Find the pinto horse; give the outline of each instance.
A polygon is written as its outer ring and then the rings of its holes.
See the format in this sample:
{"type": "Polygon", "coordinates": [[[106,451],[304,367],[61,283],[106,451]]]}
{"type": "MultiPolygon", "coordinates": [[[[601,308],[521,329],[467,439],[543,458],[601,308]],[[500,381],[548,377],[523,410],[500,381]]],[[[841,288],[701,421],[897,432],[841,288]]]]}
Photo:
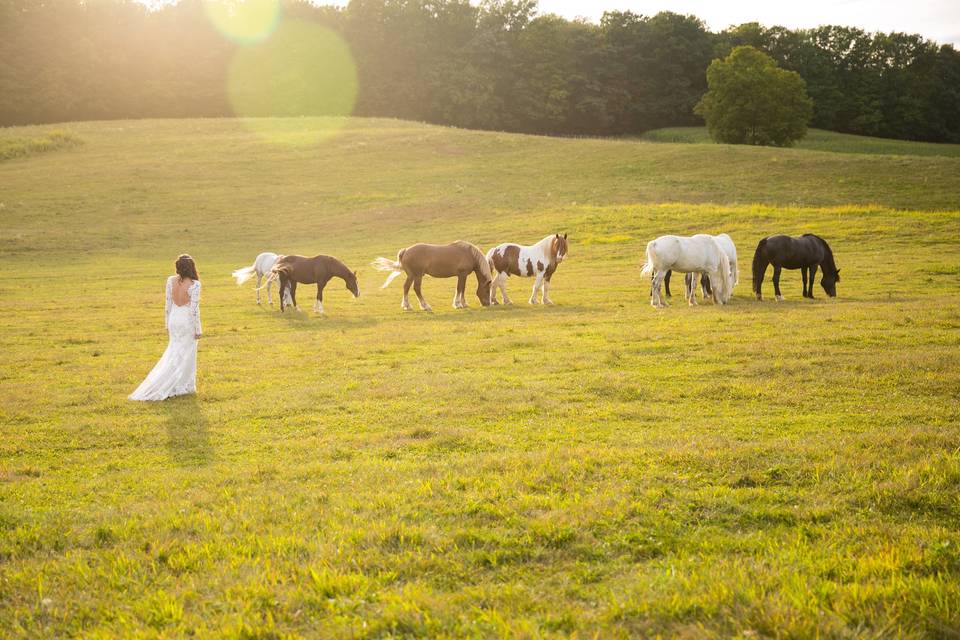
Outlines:
{"type": "Polygon", "coordinates": [[[453,303],[453,308],[467,308],[465,297],[465,287],[467,278],[472,271],[478,280],[477,296],[483,306],[490,306],[491,271],[488,262],[479,248],[465,241],[458,241],[445,245],[425,244],[421,243],[399,250],[396,262],[380,256],[372,263],[375,269],[391,272],[381,288],[385,288],[402,273],[406,273],[406,277],[401,305],[404,310],[412,310],[408,299],[409,291],[412,284],[422,310],[427,311],[433,310],[422,296],[421,286],[424,275],[440,278],[458,277],[457,289],[453,303]]]}
{"type": "Polygon", "coordinates": [[[335,257],[323,255],[308,257],[296,255],[286,255],[278,257],[267,279],[267,283],[279,279],[280,285],[279,293],[281,313],[287,304],[299,310],[295,297],[297,284],[317,284],[317,293],[314,311],[323,315],[323,290],[331,278],[338,277],[344,280],[347,289],[356,297],[360,295],[356,271],[351,271],[345,264],[335,257]]]}
{"type": "Polygon", "coordinates": [[[730,264],[726,253],[712,236],[705,234],[698,234],[691,237],[671,236],[662,236],[648,243],[646,249],[646,261],[641,270],[641,277],[653,273],[651,292],[651,304],[656,307],[664,307],[665,303],[660,292],[660,286],[667,272],[671,270],[694,274],[693,278],[687,289],[687,301],[691,306],[696,304],[695,291],[699,274],[706,274],[710,280],[713,299],[716,304],[724,304],[729,300],[732,287],[730,276],[730,264]]]}
{"type": "MultiPolygon", "coordinates": [[[[257,256],[252,266],[235,270],[232,274],[236,281],[238,286],[241,285],[255,275],[257,278],[257,284],[255,288],[257,304],[261,304],[260,294],[261,284],[263,277],[269,274],[279,255],[271,252],[263,252],[257,256]]],[[[267,282],[267,295],[270,306],[273,304],[271,288],[273,282],[267,282]]]]}
{"type": "Polygon", "coordinates": [[[773,263],[774,269],[772,278],[777,302],[783,300],[779,285],[781,269],[801,269],[804,297],[813,299],[814,280],[819,266],[823,271],[821,285],[829,297],[836,297],[836,284],[840,279],[832,251],[826,241],[813,234],[805,234],[799,238],[782,235],[770,236],[761,240],[757,246],[753,260],[753,287],[757,300],[762,300],[762,284],[767,266],[773,263]]]}
{"type": "Polygon", "coordinates": [[[554,304],[549,296],[549,287],[552,275],[568,253],[567,233],[550,235],[530,247],[509,243],[503,243],[489,250],[486,255],[492,271],[498,272],[491,286],[490,304],[498,304],[496,294],[498,287],[502,293],[504,304],[513,304],[506,292],[506,280],[511,275],[524,277],[536,277],[529,303],[537,304],[538,290],[542,290],[542,303],[546,305],[554,304]]]}

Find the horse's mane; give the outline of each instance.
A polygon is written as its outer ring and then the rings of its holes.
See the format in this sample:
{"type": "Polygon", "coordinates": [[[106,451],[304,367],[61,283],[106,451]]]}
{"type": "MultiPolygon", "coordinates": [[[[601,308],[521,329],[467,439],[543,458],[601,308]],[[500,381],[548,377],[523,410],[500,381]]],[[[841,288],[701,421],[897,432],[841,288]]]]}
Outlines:
{"type": "Polygon", "coordinates": [[[811,233],[807,233],[802,236],[805,237],[811,237],[821,243],[826,255],[826,260],[823,262],[828,265],[832,271],[832,275],[836,275],[838,270],[837,269],[832,251],[829,245],[823,238],[811,233]]]}
{"type": "Polygon", "coordinates": [[[485,278],[492,280],[492,274],[489,263],[484,253],[477,247],[471,243],[460,240],[455,243],[468,248],[471,252],[478,264],[478,267],[485,278]]]}

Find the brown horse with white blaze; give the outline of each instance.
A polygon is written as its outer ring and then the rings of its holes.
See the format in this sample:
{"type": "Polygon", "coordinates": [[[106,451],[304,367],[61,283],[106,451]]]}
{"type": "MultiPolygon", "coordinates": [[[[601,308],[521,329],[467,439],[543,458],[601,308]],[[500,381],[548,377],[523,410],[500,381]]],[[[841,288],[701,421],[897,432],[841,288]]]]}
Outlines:
{"type": "Polygon", "coordinates": [[[344,280],[347,289],[356,297],[360,295],[356,271],[351,271],[345,264],[335,257],[324,255],[309,257],[294,255],[286,255],[278,257],[264,285],[275,280],[280,280],[280,310],[284,311],[286,304],[298,309],[295,296],[297,284],[317,284],[317,293],[314,311],[323,314],[323,289],[332,277],[338,277],[344,280]]]}
{"type": "Polygon", "coordinates": [[[464,241],[457,241],[446,245],[440,245],[419,243],[400,250],[396,262],[380,256],[373,262],[373,266],[378,270],[391,272],[382,288],[388,287],[391,281],[403,273],[407,276],[404,285],[404,291],[401,305],[404,310],[412,309],[408,299],[409,290],[412,285],[417,296],[422,310],[428,311],[433,310],[423,297],[421,290],[422,279],[425,274],[437,278],[458,277],[457,288],[453,303],[453,308],[467,308],[465,297],[465,287],[467,278],[471,273],[475,274],[478,282],[477,295],[482,305],[487,307],[490,303],[490,287],[492,278],[488,262],[481,250],[472,244],[464,241]]]}

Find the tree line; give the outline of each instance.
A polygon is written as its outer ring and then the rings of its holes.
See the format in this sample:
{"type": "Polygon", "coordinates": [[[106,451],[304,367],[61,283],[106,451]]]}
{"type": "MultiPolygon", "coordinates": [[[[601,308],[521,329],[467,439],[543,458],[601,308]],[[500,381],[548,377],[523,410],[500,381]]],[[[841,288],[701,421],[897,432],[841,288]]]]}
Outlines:
{"type": "MultiPolygon", "coordinates": [[[[474,6],[466,0],[353,0],[344,8],[314,5],[304,0],[281,0],[281,16],[319,23],[341,35],[353,52],[359,85],[353,114],[410,119],[463,127],[567,135],[625,135],[662,127],[702,124],[693,109],[706,91],[706,70],[712,60],[726,56],[737,46],[750,45],[770,55],[783,68],[801,74],[814,105],[811,126],[849,133],[918,140],[960,142],[960,54],[951,45],[939,45],[918,35],[869,33],[856,28],[833,26],[796,30],[747,24],[712,34],[697,17],[665,12],[649,17],[629,12],[607,12],[597,24],[538,14],[536,0],[485,0],[474,6]]],[[[200,0],[185,0],[153,10],[131,0],[0,0],[0,126],[78,120],[159,117],[210,117],[234,115],[225,83],[239,44],[214,29],[200,0]]]]}

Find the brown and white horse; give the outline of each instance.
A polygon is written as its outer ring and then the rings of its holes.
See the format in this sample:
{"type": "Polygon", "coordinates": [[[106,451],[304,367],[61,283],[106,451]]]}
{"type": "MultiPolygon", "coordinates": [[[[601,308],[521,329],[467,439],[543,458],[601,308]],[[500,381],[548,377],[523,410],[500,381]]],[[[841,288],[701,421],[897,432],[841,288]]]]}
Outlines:
{"type": "Polygon", "coordinates": [[[356,271],[351,271],[345,264],[335,257],[323,255],[308,257],[296,255],[278,256],[264,286],[275,280],[280,280],[280,308],[282,312],[287,304],[299,310],[295,297],[297,284],[317,284],[317,294],[314,311],[318,313],[324,313],[322,301],[324,288],[331,278],[338,277],[345,281],[347,289],[356,297],[360,295],[356,271]]]}
{"type": "Polygon", "coordinates": [[[536,278],[529,303],[537,304],[537,292],[542,288],[542,303],[548,305],[554,304],[549,296],[549,287],[552,276],[561,262],[565,259],[568,251],[567,233],[547,236],[533,246],[525,246],[509,243],[503,243],[489,250],[486,256],[492,270],[497,272],[491,288],[491,304],[498,304],[496,297],[497,287],[501,290],[505,304],[513,304],[506,292],[506,281],[510,275],[536,278]]]}
{"type": "Polygon", "coordinates": [[[478,282],[477,295],[482,305],[487,307],[490,303],[490,295],[491,276],[489,264],[481,250],[472,244],[464,241],[458,241],[445,245],[439,245],[419,243],[398,251],[396,262],[380,256],[373,262],[373,266],[378,270],[391,272],[381,288],[385,288],[402,273],[407,274],[401,306],[405,311],[412,308],[408,300],[409,290],[412,284],[422,309],[429,312],[432,307],[424,300],[421,290],[422,279],[425,274],[437,278],[458,277],[457,289],[453,303],[453,308],[467,308],[465,297],[466,280],[471,272],[475,274],[478,282]]]}

